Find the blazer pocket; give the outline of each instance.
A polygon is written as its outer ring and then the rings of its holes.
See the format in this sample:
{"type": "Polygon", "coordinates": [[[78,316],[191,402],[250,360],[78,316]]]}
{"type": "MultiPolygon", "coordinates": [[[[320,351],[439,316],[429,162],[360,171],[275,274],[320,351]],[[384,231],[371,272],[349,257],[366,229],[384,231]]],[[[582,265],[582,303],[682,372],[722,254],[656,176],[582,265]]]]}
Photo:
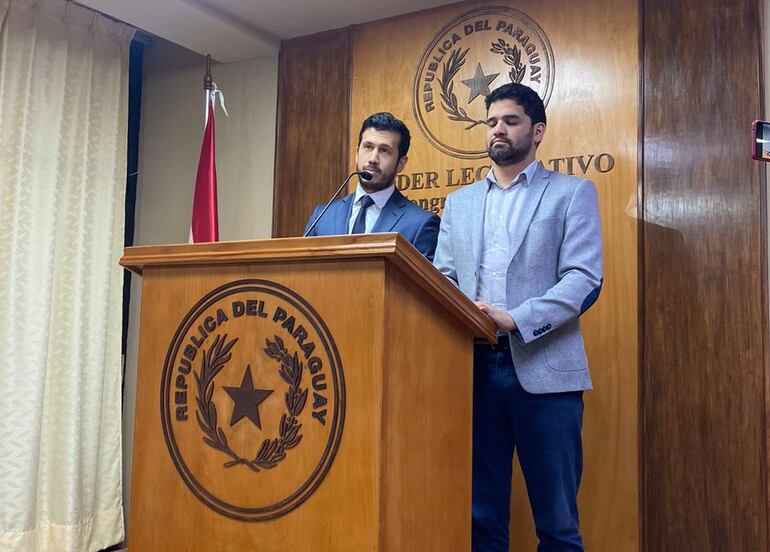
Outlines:
{"type": "Polygon", "coordinates": [[[576,331],[571,331],[560,336],[556,339],[548,343],[544,348],[546,362],[551,369],[561,372],[567,372],[584,371],[588,369],[587,356],[586,358],[582,337],[578,330],[576,331]]]}

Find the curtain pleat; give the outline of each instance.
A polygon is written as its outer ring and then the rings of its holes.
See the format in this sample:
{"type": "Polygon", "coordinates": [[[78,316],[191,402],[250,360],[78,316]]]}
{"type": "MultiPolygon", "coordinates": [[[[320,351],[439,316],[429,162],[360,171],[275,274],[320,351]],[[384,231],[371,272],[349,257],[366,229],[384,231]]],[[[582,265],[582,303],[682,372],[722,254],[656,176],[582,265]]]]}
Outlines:
{"type": "Polygon", "coordinates": [[[117,265],[123,244],[127,119],[128,49],[133,29],[62,0],[0,0],[0,551],[92,551],[109,546],[123,539],[123,513],[121,499],[121,335],[122,269],[117,265]]]}

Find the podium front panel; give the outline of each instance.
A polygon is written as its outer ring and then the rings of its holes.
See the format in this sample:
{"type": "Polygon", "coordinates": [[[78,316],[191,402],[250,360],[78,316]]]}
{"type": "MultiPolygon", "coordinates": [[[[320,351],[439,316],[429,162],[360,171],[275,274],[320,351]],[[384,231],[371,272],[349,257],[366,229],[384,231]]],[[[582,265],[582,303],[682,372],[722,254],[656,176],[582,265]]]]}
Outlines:
{"type": "Polygon", "coordinates": [[[197,551],[223,550],[300,551],[428,550],[440,542],[440,550],[469,550],[470,537],[470,338],[458,322],[442,314],[440,303],[409,283],[409,278],[382,258],[339,261],[328,260],[191,267],[145,267],[143,277],[139,364],[129,544],[132,550],[197,551]]]}

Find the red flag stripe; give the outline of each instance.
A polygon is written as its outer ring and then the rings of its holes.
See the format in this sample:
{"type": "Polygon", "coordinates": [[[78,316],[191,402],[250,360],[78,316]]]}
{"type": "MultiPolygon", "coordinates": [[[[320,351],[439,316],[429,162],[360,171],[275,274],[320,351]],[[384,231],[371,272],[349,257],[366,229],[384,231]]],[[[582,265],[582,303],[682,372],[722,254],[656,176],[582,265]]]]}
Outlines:
{"type": "Polygon", "coordinates": [[[191,223],[191,232],[193,243],[219,241],[218,224],[217,182],[215,159],[214,109],[213,102],[208,102],[208,116],[204,132],[196,178],[191,223]]]}

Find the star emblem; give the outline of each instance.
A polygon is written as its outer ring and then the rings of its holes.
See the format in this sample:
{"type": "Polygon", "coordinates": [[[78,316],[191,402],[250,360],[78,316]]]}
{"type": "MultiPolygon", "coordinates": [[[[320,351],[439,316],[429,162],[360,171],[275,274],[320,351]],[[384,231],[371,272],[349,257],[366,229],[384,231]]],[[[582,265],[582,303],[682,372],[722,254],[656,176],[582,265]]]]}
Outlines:
{"type": "Polygon", "coordinates": [[[487,97],[490,93],[489,86],[500,73],[496,73],[485,75],[480,63],[477,63],[476,71],[474,77],[470,79],[460,81],[470,89],[468,103],[470,103],[476,98],[481,95],[487,97]]]}
{"type": "Polygon", "coordinates": [[[234,406],[230,422],[230,426],[234,425],[240,420],[245,417],[252,421],[257,428],[261,429],[261,422],[258,407],[273,391],[254,388],[250,366],[247,367],[239,387],[223,387],[234,402],[234,406]]]}

